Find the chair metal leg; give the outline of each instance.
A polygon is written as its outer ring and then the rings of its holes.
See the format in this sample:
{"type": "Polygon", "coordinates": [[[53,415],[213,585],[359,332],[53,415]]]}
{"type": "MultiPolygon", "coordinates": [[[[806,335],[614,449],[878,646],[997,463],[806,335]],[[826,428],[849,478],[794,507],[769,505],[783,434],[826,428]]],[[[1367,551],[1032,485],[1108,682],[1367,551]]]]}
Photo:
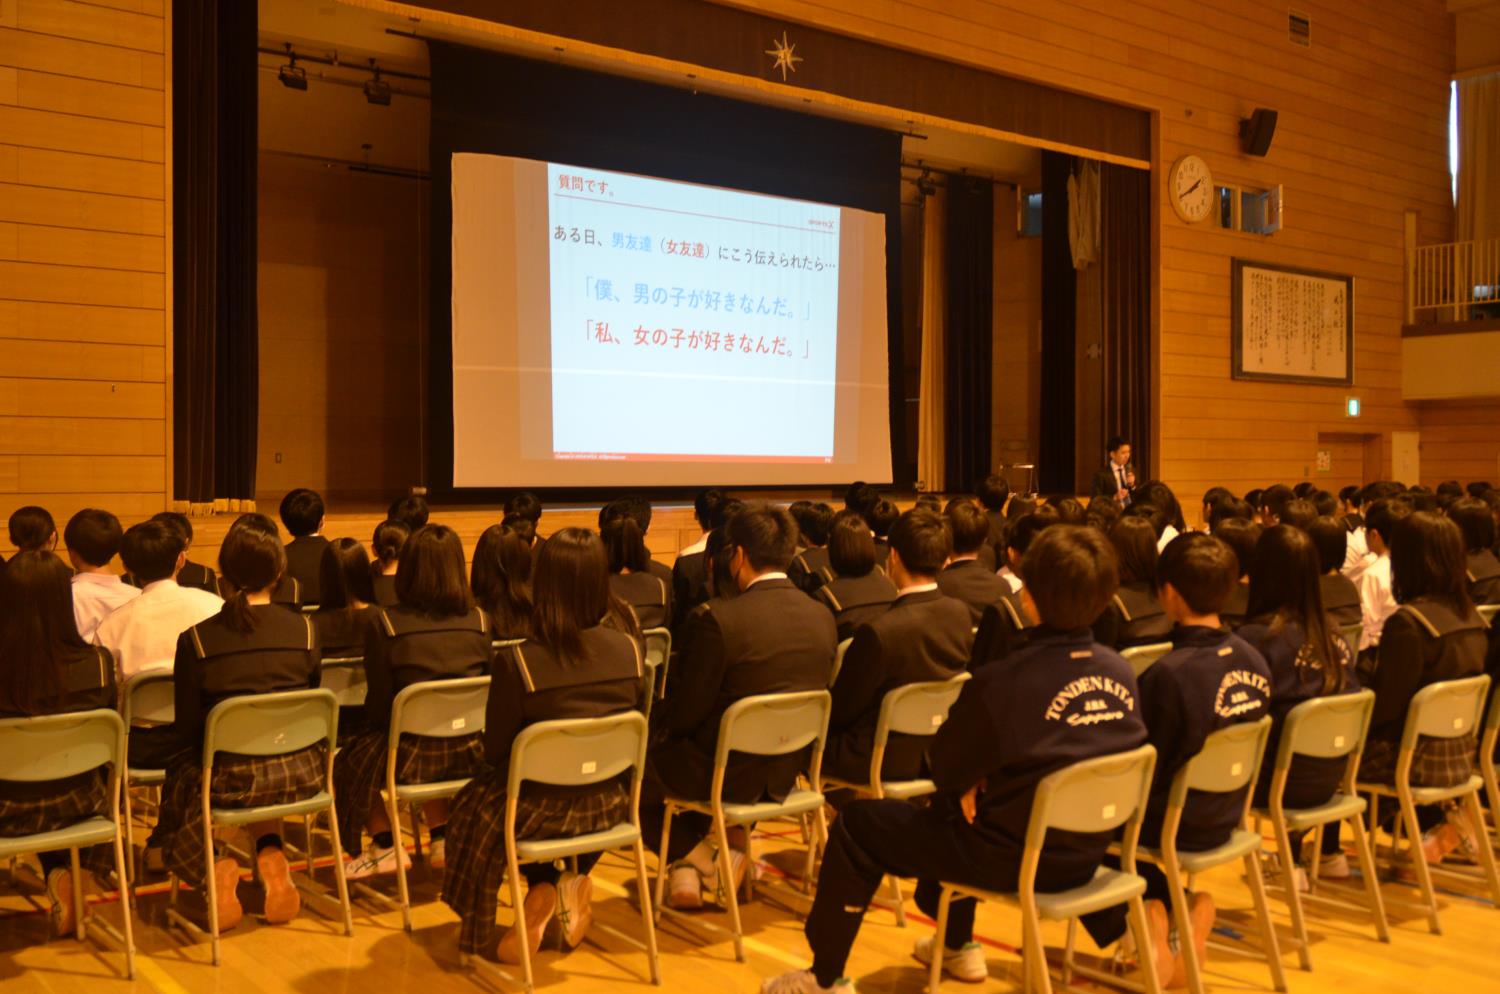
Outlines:
{"type": "MultiPolygon", "coordinates": [[[[1052,983],[1040,932],[1040,922],[1033,903],[1030,907],[1022,900],[1024,969],[1030,968],[1040,994],[1052,994],[1052,983]]],[[[941,948],[946,948],[945,941],[941,948]]]]}
{"type": "Polygon", "coordinates": [[[130,856],[127,866],[129,872],[128,876],[122,877],[122,886],[134,887],[138,874],[135,862],[135,852],[133,842],[132,814],[130,799],[130,791],[128,782],[122,782],[121,788],[123,812],[124,849],[130,856]]]}
{"type": "Polygon", "coordinates": [[[126,860],[121,833],[117,830],[113,841],[115,856],[116,870],[120,880],[119,894],[122,917],[122,928],[125,950],[127,979],[135,979],[135,953],[132,917],[132,889],[126,879],[126,860]]]}
{"type": "Polygon", "coordinates": [[[1279,945],[1272,920],[1259,864],[1258,851],[1245,855],[1244,861],[1250,888],[1263,934],[1263,951],[1267,960],[1275,989],[1281,993],[1288,989],[1280,954],[1279,945]]]}
{"type": "MultiPolygon", "coordinates": [[[[1441,934],[1441,927],[1436,896],[1429,868],[1421,848],[1421,833],[1414,805],[1405,796],[1399,799],[1401,819],[1397,826],[1404,824],[1410,837],[1409,853],[1427,914],[1430,931],[1434,934],[1441,934]]],[[[1399,855],[1399,839],[1393,846],[1393,856],[1399,855]]]]}
{"type": "Polygon", "coordinates": [[[84,899],[84,893],[80,862],[79,851],[77,847],[73,847],[69,850],[71,869],[71,880],[73,893],[75,928],[75,937],[80,943],[86,940],[86,915],[87,909],[84,899]]]}
{"type": "Polygon", "coordinates": [[[1062,982],[1065,987],[1070,986],[1072,982],[1078,918],[1069,918],[1067,925],[1066,937],[1061,967],[1062,982]]]}
{"type": "Polygon", "coordinates": [[[518,862],[511,856],[508,868],[508,875],[510,879],[515,920],[514,925],[520,940],[517,944],[519,949],[525,994],[534,994],[534,984],[529,943],[526,938],[526,924],[524,906],[524,899],[518,862]]]}
{"type": "MultiPolygon", "coordinates": [[[[327,811],[329,822],[335,880],[344,918],[345,936],[353,936],[352,920],[352,908],[345,871],[345,864],[336,812],[335,802],[331,801],[327,811]]],[[[309,864],[311,864],[313,844],[310,833],[308,839],[309,864]]]]}
{"type": "Polygon", "coordinates": [[[942,969],[942,954],[945,947],[944,939],[947,927],[953,893],[948,887],[944,886],[941,890],[939,905],[932,947],[932,954],[929,969],[929,994],[937,994],[940,984],[942,969]]]}
{"type": "MultiPolygon", "coordinates": [[[[1290,835],[1285,823],[1278,820],[1273,825],[1273,832],[1276,840],[1286,892],[1286,901],[1294,935],[1298,945],[1297,950],[1301,969],[1308,971],[1312,969],[1308,936],[1305,925],[1304,912],[1296,877],[1297,866],[1292,854],[1290,835]]],[[[1320,825],[1313,837],[1313,864],[1315,870],[1321,853],[1322,829],[1320,825]]]]}
{"type": "Polygon", "coordinates": [[[738,899],[737,889],[734,884],[732,864],[732,854],[729,843],[726,824],[721,810],[714,813],[714,826],[719,846],[719,871],[725,896],[725,900],[730,916],[734,937],[735,957],[737,962],[745,962],[742,927],[738,899]]]}
{"type": "Polygon", "coordinates": [[[818,849],[817,830],[811,814],[806,814],[800,820],[803,827],[803,834],[806,846],[804,857],[802,880],[802,892],[810,895],[813,891],[816,868],[815,861],[818,849]]]}
{"type": "Polygon", "coordinates": [[[1178,935],[1178,946],[1183,958],[1190,994],[1205,994],[1201,973],[1202,965],[1198,961],[1192,930],[1187,889],[1183,885],[1176,860],[1163,858],[1162,865],[1170,883],[1172,912],[1178,935]]]}
{"type": "Polygon", "coordinates": [[[215,869],[215,853],[213,841],[212,826],[205,815],[205,860],[207,873],[205,887],[211,944],[212,962],[217,967],[220,963],[220,949],[219,920],[217,902],[217,885],[215,869]]]}
{"type": "Polygon", "coordinates": [[[655,885],[654,918],[659,921],[661,910],[664,906],[665,888],[668,871],[668,858],[670,834],[674,812],[674,805],[668,800],[664,807],[664,817],[655,885]]]}
{"type": "Polygon", "coordinates": [[[656,986],[661,985],[657,939],[655,931],[653,909],[649,901],[649,888],[643,842],[638,838],[633,846],[637,875],[637,883],[644,929],[646,936],[648,958],[652,982],[656,986]]]}
{"type": "Polygon", "coordinates": [[[1485,827],[1477,791],[1471,791],[1464,798],[1480,849],[1480,861],[1490,888],[1491,899],[1496,907],[1500,909],[1500,874],[1497,870],[1495,856],[1488,832],[1485,827]]]}
{"type": "Polygon", "coordinates": [[[897,927],[905,928],[907,923],[904,908],[904,900],[900,878],[891,874],[888,878],[891,886],[891,897],[893,904],[897,927]]]}
{"type": "Polygon", "coordinates": [[[1389,929],[1373,853],[1373,840],[1365,831],[1362,817],[1355,815],[1348,819],[1355,838],[1358,858],[1378,938],[1382,942],[1390,942],[1389,929]]]}
{"type": "MultiPolygon", "coordinates": [[[[409,934],[412,930],[411,908],[405,862],[402,858],[402,849],[399,816],[399,803],[392,791],[387,798],[387,815],[392,827],[394,840],[398,848],[396,855],[396,870],[399,902],[401,907],[403,927],[409,934]]],[[[414,838],[420,835],[416,811],[417,805],[411,805],[413,834],[414,838]]]]}
{"type": "MultiPolygon", "coordinates": [[[[1128,906],[1128,915],[1135,940],[1137,950],[1148,951],[1154,949],[1146,915],[1144,900],[1140,895],[1130,899],[1128,906]]],[[[1139,956],[1145,994],[1160,994],[1161,986],[1165,979],[1157,976],[1154,957],[1148,953],[1139,956]]],[[[1070,936],[1074,924],[1075,920],[1070,922],[1070,936]]]]}

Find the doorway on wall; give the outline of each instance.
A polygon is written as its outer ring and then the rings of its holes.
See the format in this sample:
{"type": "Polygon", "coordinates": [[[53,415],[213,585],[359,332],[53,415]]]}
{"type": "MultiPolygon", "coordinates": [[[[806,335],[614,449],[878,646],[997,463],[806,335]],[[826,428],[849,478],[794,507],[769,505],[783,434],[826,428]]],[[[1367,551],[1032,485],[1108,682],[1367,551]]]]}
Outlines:
{"type": "Polygon", "coordinates": [[[1340,432],[1318,432],[1317,445],[1320,455],[1314,478],[1321,488],[1335,493],[1344,486],[1367,484],[1383,478],[1385,466],[1382,435],[1378,433],[1340,432]]]}

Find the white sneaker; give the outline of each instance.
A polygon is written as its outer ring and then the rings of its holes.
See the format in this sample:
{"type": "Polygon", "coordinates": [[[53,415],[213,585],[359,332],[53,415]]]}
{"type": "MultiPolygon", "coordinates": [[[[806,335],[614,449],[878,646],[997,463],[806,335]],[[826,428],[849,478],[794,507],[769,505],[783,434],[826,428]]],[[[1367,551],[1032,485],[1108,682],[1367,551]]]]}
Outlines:
{"type": "Polygon", "coordinates": [[[411,868],[411,857],[403,847],[396,846],[380,848],[370,844],[360,856],[345,861],[345,877],[349,880],[360,880],[376,875],[390,874],[396,872],[398,857],[403,868],[411,868]]]}
{"type": "Polygon", "coordinates": [[[697,910],[703,906],[703,878],[699,870],[690,863],[684,861],[670,865],[669,871],[666,902],[667,907],[677,910],[697,910]]]}
{"type": "Polygon", "coordinates": [[[446,862],[446,855],[445,838],[439,838],[431,841],[425,855],[426,862],[430,868],[437,869],[445,868],[446,862]]]}
{"type": "Polygon", "coordinates": [[[1335,855],[1322,857],[1318,865],[1318,875],[1320,879],[1339,880],[1346,880],[1353,877],[1347,855],[1341,852],[1335,855]]]}
{"type": "MultiPolygon", "coordinates": [[[[971,941],[958,951],[943,948],[942,970],[956,980],[967,983],[981,983],[989,977],[983,950],[979,943],[971,941]]],[[[929,966],[932,961],[932,950],[935,943],[935,936],[929,936],[916,940],[912,954],[918,961],[929,966]]]]}
{"type": "Polygon", "coordinates": [[[592,920],[591,898],[592,894],[592,883],[589,875],[564,872],[560,877],[557,887],[558,899],[557,920],[562,933],[562,941],[566,950],[576,949],[586,935],[592,920]]]}
{"type": "Polygon", "coordinates": [[[818,984],[811,970],[800,970],[786,973],[776,977],[766,979],[761,986],[761,994],[858,994],[853,981],[848,978],[840,978],[830,987],[824,987],[818,984]]]}

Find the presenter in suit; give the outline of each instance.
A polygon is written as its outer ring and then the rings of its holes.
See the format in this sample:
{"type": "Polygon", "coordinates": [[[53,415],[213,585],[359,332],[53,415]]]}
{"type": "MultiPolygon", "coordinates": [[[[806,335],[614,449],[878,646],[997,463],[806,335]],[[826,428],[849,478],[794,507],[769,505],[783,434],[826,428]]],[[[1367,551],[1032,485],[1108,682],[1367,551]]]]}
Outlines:
{"type": "Polygon", "coordinates": [[[1107,442],[1107,465],[1095,474],[1091,486],[1090,499],[1104,497],[1113,499],[1123,506],[1129,505],[1129,495],[1135,484],[1135,473],[1129,464],[1132,451],[1130,441],[1115,435],[1107,442]]]}

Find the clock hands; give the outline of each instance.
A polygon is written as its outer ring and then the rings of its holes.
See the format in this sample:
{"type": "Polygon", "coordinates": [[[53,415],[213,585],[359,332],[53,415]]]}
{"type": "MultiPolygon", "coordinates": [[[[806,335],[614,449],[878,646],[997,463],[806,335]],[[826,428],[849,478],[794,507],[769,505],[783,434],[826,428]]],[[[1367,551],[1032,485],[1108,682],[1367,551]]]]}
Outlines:
{"type": "Polygon", "coordinates": [[[1203,179],[1201,176],[1194,184],[1181,194],[1182,197],[1186,197],[1195,191],[1203,183],[1203,179]]]}

